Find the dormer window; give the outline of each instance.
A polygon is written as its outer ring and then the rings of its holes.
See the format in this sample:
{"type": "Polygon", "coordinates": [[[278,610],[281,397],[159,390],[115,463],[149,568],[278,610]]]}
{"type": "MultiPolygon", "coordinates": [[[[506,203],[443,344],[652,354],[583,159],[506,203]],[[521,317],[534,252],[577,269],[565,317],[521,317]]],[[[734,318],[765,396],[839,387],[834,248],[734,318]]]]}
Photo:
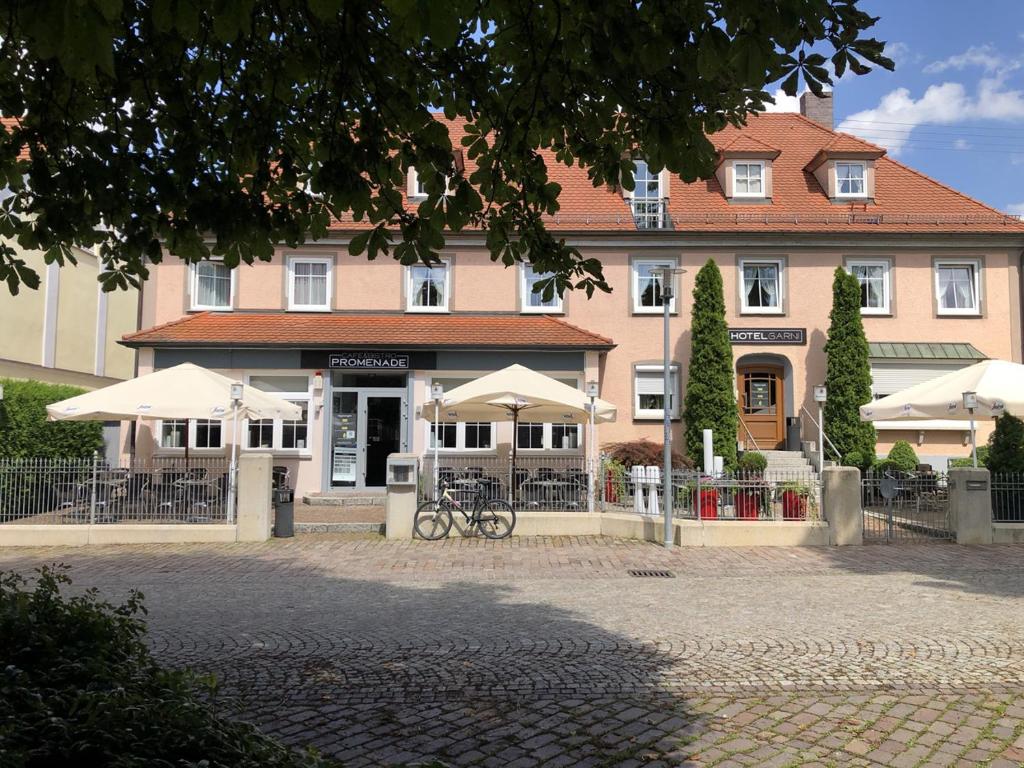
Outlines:
{"type": "Polygon", "coordinates": [[[861,162],[847,162],[837,161],[835,165],[836,181],[836,197],[866,197],[865,170],[865,164],[861,162]]]}
{"type": "Polygon", "coordinates": [[[412,198],[426,198],[428,194],[423,183],[419,177],[418,171],[414,168],[410,168],[409,173],[408,195],[412,198]]]}
{"type": "Polygon", "coordinates": [[[629,197],[634,220],[638,229],[660,229],[666,227],[666,219],[665,200],[667,192],[662,173],[654,173],[644,160],[635,160],[634,189],[629,197]]]}
{"type": "Polygon", "coordinates": [[[743,197],[763,198],[765,194],[764,179],[764,161],[736,161],[733,166],[734,174],[734,197],[743,197]]]}

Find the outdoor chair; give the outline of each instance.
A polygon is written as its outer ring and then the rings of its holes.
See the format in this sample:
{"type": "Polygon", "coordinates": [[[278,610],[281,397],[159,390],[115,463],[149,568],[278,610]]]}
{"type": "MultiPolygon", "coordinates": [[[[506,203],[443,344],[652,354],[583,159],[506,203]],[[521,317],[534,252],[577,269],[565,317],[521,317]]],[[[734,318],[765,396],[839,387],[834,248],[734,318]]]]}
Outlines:
{"type": "Polygon", "coordinates": [[[536,479],[544,481],[557,479],[559,474],[554,468],[548,467],[539,467],[536,472],[536,479]]]}
{"type": "Polygon", "coordinates": [[[482,478],[484,475],[484,467],[474,466],[472,467],[466,467],[464,470],[464,477],[472,479],[482,478]]]}
{"type": "Polygon", "coordinates": [[[277,465],[272,467],[272,485],[273,489],[281,489],[289,487],[290,477],[290,469],[284,466],[277,465]]]}

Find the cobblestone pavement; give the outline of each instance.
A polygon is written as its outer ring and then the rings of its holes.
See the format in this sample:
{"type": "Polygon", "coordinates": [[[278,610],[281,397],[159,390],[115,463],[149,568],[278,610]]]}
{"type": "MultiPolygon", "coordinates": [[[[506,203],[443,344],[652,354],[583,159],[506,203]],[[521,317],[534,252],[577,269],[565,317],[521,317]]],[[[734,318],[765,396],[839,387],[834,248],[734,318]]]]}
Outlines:
{"type": "Polygon", "coordinates": [[[296,745],[311,744],[353,766],[409,764],[436,757],[451,765],[508,766],[1024,766],[1024,547],[874,546],[859,548],[664,549],[640,542],[574,538],[392,543],[369,537],[307,537],[258,545],[158,546],[0,552],[0,568],[28,569],[41,562],[69,562],[78,586],[94,585],[115,599],[134,585],[146,593],[154,650],[166,662],[215,672],[224,684],[225,706],[296,745]],[[670,569],[675,578],[632,578],[627,570],[670,569]]]}

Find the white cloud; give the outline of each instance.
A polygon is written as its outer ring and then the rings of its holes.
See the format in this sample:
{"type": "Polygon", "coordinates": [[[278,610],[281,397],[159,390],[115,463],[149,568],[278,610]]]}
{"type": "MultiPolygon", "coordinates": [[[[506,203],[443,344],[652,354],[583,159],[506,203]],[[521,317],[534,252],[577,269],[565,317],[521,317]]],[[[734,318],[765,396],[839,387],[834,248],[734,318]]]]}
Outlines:
{"type": "Polygon", "coordinates": [[[779,87],[772,95],[775,101],[774,105],[766,102],[764,111],[776,113],[781,112],[800,112],[799,99],[799,94],[793,96],[789,96],[779,87]]]}
{"type": "Polygon", "coordinates": [[[914,128],[926,124],[952,125],[967,122],[1024,120],[1024,92],[1005,88],[1004,77],[999,76],[981,79],[974,95],[969,94],[963,83],[950,82],[929,86],[919,99],[913,99],[908,88],[900,87],[883,96],[877,107],[850,115],[840,124],[838,130],[861,136],[867,140],[886,147],[893,155],[898,155],[910,138],[914,128]]]}
{"type": "Polygon", "coordinates": [[[1006,212],[1013,215],[1024,216],[1024,202],[1020,203],[1011,204],[1006,207],[1006,212]]]}
{"type": "Polygon", "coordinates": [[[971,145],[965,139],[959,138],[954,141],[954,148],[959,150],[963,150],[970,149],[971,145]]]}
{"type": "Polygon", "coordinates": [[[1018,61],[1003,56],[989,44],[978,46],[972,46],[962,53],[951,56],[945,59],[933,62],[924,67],[923,71],[928,74],[936,74],[951,70],[961,71],[968,68],[979,67],[988,72],[1003,72],[1018,68],[1020,65],[1018,61]]]}

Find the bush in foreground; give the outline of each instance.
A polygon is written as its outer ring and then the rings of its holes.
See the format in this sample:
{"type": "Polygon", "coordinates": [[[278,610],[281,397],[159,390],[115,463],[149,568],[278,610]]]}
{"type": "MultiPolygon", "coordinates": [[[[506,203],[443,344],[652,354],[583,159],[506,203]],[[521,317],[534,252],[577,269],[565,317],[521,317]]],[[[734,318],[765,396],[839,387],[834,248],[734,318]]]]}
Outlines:
{"type": "Polygon", "coordinates": [[[0,457],[19,458],[51,457],[70,458],[87,458],[103,446],[102,423],[97,421],[73,421],[47,422],[47,405],[81,394],[87,391],[76,387],[35,381],[0,379],[5,394],[0,403],[0,457]]]}
{"type": "Polygon", "coordinates": [[[216,768],[318,768],[332,764],[311,753],[300,754],[246,724],[230,721],[217,714],[211,700],[216,690],[213,681],[184,671],[166,670],[157,665],[144,642],[145,625],[140,616],[145,614],[141,594],[135,591],[119,607],[100,600],[94,589],[79,596],[65,596],[60,589],[71,581],[61,569],[42,568],[33,586],[17,574],[0,572],[0,764],[8,768],[31,768],[46,766],[176,766],[216,768]]]}
{"type": "MultiPolygon", "coordinates": [[[[663,466],[663,459],[664,443],[657,443],[644,439],[613,443],[602,446],[607,458],[619,464],[628,469],[635,465],[646,466],[663,466]]],[[[680,452],[672,451],[672,464],[674,469],[689,469],[694,467],[694,462],[680,452]]]]}

